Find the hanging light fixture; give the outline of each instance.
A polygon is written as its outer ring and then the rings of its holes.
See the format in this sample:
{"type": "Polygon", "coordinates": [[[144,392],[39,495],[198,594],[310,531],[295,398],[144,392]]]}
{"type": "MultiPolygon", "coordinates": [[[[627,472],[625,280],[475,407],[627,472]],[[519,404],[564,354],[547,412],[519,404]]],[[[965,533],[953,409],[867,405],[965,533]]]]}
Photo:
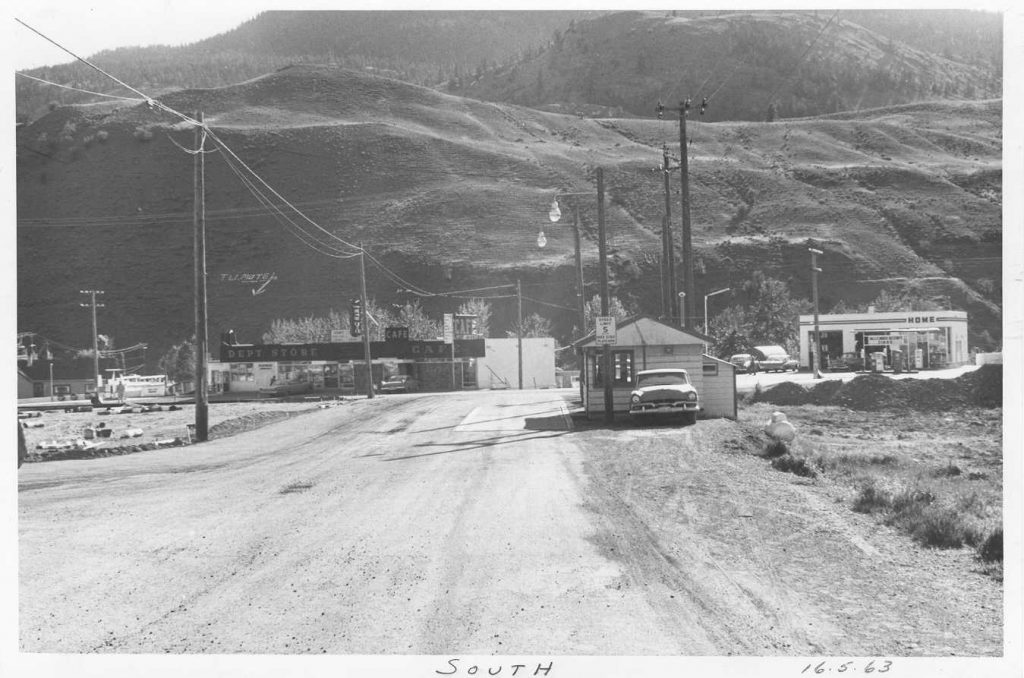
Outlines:
{"type": "Polygon", "coordinates": [[[549,220],[554,223],[559,221],[561,216],[561,211],[557,202],[557,198],[554,198],[549,211],[549,220]]]}

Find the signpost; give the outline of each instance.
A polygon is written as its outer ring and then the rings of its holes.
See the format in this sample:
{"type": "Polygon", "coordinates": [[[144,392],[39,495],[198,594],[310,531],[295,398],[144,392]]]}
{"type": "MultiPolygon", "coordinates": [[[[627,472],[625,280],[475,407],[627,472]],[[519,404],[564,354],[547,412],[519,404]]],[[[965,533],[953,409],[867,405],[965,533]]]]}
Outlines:
{"type": "Polygon", "coordinates": [[[595,316],[596,325],[595,329],[596,337],[596,343],[599,345],[616,345],[616,322],[614,316],[595,316]]]}
{"type": "Polygon", "coordinates": [[[443,342],[451,346],[451,376],[452,390],[456,390],[455,369],[455,342],[454,319],[454,314],[446,312],[443,316],[443,342]]]}

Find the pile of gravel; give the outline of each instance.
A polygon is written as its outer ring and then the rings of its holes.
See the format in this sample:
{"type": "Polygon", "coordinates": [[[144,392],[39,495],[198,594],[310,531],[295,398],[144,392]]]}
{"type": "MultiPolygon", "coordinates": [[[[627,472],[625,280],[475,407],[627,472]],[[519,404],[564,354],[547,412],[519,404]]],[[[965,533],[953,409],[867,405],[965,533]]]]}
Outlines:
{"type": "Polygon", "coordinates": [[[822,382],[809,389],[790,382],[781,383],[753,396],[752,401],[791,406],[810,404],[839,406],[854,410],[909,409],[925,411],[946,411],[969,407],[1002,407],[1002,365],[985,365],[956,379],[894,379],[881,374],[862,374],[847,382],[831,381],[822,382]]]}

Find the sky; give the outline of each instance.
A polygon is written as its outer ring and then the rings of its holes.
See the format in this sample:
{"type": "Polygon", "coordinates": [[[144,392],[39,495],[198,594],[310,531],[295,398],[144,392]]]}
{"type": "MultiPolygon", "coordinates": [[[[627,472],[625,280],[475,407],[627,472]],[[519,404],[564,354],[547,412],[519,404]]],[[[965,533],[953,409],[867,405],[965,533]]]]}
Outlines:
{"type": "MultiPolygon", "coordinates": [[[[271,2],[214,2],[195,0],[158,0],[154,2],[128,2],[124,0],[105,0],[101,2],[83,2],[70,4],[53,0],[38,0],[21,4],[10,14],[81,56],[88,57],[103,50],[131,46],[188,44],[227,31],[252,18],[260,12],[273,6],[271,2]]],[[[12,19],[7,29],[12,31],[8,58],[15,70],[65,63],[73,59],[69,55],[12,19]]]]}

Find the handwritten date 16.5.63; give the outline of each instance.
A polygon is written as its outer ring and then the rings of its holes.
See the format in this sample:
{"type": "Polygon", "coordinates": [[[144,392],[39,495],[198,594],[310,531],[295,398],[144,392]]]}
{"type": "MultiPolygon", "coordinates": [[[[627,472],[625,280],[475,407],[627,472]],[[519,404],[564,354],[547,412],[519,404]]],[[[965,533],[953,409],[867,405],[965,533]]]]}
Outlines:
{"type": "Polygon", "coordinates": [[[836,662],[822,661],[816,664],[807,664],[800,673],[804,674],[847,673],[862,673],[867,674],[888,672],[892,666],[893,662],[889,660],[872,660],[865,662],[852,660],[844,662],[836,662]]]}

